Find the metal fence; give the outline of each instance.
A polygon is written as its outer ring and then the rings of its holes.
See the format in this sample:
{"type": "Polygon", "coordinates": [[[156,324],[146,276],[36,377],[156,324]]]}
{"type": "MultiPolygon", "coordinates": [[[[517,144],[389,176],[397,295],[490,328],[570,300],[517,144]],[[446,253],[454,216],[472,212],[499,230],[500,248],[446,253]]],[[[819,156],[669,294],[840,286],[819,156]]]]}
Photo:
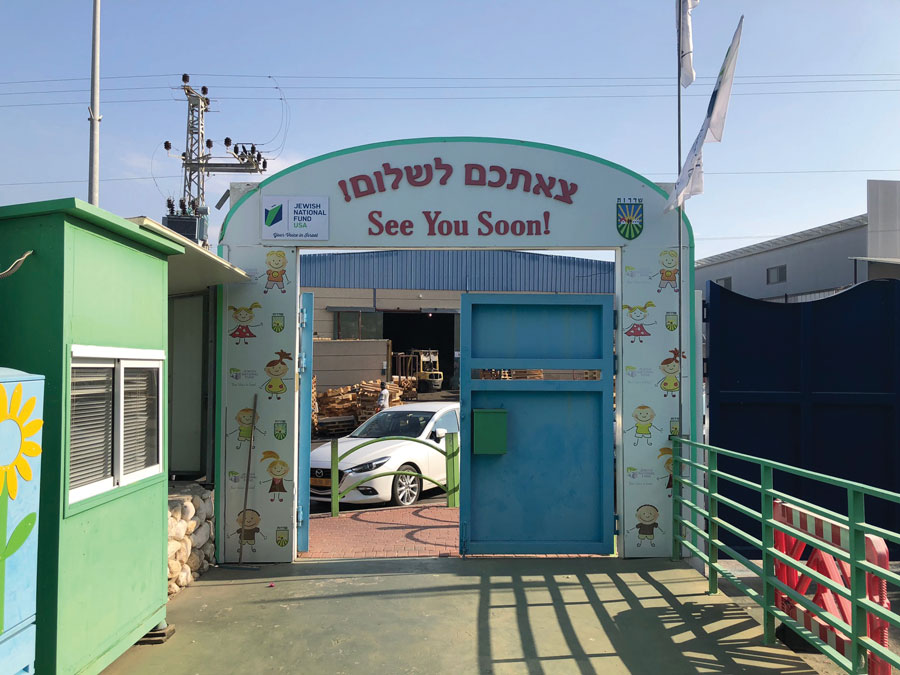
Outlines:
{"type": "Polygon", "coordinates": [[[383,476],[409,475],[432,483],[446,492],[448,507],[459,507],[459,433],[449,433],[445,435],[445,450],[425,441],[415,438],[395,436],[372,439],[361,443],[340,454],[337,439],[331,441],[331,468],[330,472],[331,486],[331,516],[338,516],[340,500],[362,484],[383,476]],[[386,441],[399,441],[419,443],[443,455],[446,461],[446,483],[442,484],[429,477],[417,472],[401,471],[380,472],[357,481],[343,490],[340,490],[339,462],[350,455],[367,446],[386,441]]]}
{"type": "Polygon", "coordinates": [[[900,627],[900,616],[890,610],[886,597],[887,582],[900,588],[900,576],[887,569],[885,541],[900,545],[900,534],[866,522],[866,500],[878,499],[900,505],[900,494],[673,436],[673,555],[677,558],[684,548],[708,565],[709,593],[717,593],[720,575],[764,609],[763,632],[766,644],[775,640],[775,619],[780,620],[849,673],[890,673],[890,665],[900,668],[900,657],[887,646],[887,626],[900,627]],[[797,477],[814,482],[823,490],[843,489],[846,499],[846,515],[791,496],[775,488],[778,475],[797,477]],[[756,590],[720,561],[720,552],[738,562],[761,580],[762,590],[756,590]],[[758,466],[758,483],[719,469],[721,457],[730,465],[758,466]],[[719,493],[719,481],[727,481],[756,495],[752,501],[731,499],[719,493]],[[736,526],[726,514],[734,512],[759,523],[759,537],[736,526]],[[759,553],[746,556],[720,538],[720,529],[759,553]],[[803,513],[802,525],[780,516],[775,510],[803,513]],[[883,547],[885,562],[878,565],[873,558],[873,542],[883,547]],[[805,561],[801,559],[805,545],[815,550],[805,561]],[[807,580],[802,586],[784,581],[798,578],[807,580]],[[881,601],[873,599],[872,589],[881,589],[881,601]],[[816,559],[835,564],[815,564],[816,559]],[[808,519],[817,526],[805,527],[808,519]],[[792,551],[789,542],[799,542],[792,551]],[[816,602],[827,595],[828,602],[816,602]]]}

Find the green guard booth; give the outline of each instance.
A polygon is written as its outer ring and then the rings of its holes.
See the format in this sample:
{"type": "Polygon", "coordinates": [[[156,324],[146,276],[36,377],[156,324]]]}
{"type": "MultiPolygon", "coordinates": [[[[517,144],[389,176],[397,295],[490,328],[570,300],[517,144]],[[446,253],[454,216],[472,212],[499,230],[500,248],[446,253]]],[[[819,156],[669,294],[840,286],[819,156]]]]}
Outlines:
{"type": "Polygon", "coordinates": [[[0,364],[45,376],[45,390],[40,502],[36,637],[36,673],[98,673],[148,631],[164,622],[167,596],[167,494],[166,437],[167,257],[184,252],[182,246],[117,216],[74,198],[0,207],[0,270],[30,250],[18,270],[0,281],[0,300],[8,320],[0,346],[0,364]]]}

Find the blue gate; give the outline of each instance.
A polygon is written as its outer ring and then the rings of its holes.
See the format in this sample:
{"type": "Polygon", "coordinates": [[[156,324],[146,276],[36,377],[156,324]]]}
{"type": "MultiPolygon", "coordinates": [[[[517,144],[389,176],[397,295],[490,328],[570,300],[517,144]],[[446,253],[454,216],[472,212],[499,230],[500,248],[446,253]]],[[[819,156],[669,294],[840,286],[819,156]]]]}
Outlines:
{"type": "Polygon", "coordinates": [[[298,453],[295,464],[296,468],[297,509],[296,518],[297,528],[296,546],[298,552],[309,551],[309,524],[310,492],[309,488],[312,423],[313,334],[314,297],[312,293],[300,293],[300,310],[298,318],[299,330],[299,354],[298,365],[300,386],[299,395],[298,453]]]}
{"type": "MultiPolygon", "coordinates": [[[[894,491],[900,483],[900,457],[896,454],[900,436],[900,280],[878,280],[865,283],[831,297],[807,303],[782,304],[750,299],[711,283],[707,285],[708,323],[709,444],[894,491]]],[[[841,490],[787,476],[775,488],[840,513],[847,513],[846,493],[841,490]]],[[[896,507],[877,499],[866,511],[867,522],[896,531],[900,528],[900,513],[896,507]]],[[[751,492],[727,480],[719,480],[719,494],[747,505],[751,492]]],[[[719,470],[757,483],[760,475],[745,475],[743,467],[722,457],[719,470]]],[[[726,517],[748,533],[759,536],[752,520],[732,511],[726,517]]],[[[743,542],[732,538],[727,542],[741,548],[743,542]]],[[[750,505],[758,510],[758,495],[750,505]]]]}
{"type": "Polygon", "coordinates": [[[613,553],[614,544],[613,413],[613,296],[545,295],[463,295],[461,304],[461,398],[460,549],[462,554],[613,553]]]}

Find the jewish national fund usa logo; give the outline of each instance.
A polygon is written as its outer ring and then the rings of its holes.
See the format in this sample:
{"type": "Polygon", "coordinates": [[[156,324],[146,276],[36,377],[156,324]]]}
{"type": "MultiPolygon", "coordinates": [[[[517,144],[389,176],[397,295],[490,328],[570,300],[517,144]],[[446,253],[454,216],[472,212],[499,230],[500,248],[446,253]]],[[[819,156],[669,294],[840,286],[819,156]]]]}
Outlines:
{"type": "Polygon", "coordinates": [[[265,226],[270,227],[282,221],[283,217],[283,203],[277,203],[265,209],[264,214],[265,226]]]}

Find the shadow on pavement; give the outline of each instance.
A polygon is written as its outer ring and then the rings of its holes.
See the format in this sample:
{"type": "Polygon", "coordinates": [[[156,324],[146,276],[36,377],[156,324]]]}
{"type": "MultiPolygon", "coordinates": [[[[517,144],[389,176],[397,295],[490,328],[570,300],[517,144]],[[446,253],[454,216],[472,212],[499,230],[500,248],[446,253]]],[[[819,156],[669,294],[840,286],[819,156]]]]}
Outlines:
{"type": "Polygon", "coordinates": [[[351,672],[390,673],[428,671],[434,673],[578,672],[583,673],[814,673],[807,664],[785,648],[762,646],[760,625],[725,597],[705,595],[706,580],[687,565],[660,560],[496,558],[462,559],[433,558],[303,562],[268,566],[257,572],[214,569],[170,604],[169,618],[179,629],[172,641],[161,647],[135,647],[110,668],[110,673],[195,673],[194,664],[203,663],[209,672],[251,668],[256,672],[351,672]],[[179,642],[191,650],[191,664],[179,665],[179,642]]]}

